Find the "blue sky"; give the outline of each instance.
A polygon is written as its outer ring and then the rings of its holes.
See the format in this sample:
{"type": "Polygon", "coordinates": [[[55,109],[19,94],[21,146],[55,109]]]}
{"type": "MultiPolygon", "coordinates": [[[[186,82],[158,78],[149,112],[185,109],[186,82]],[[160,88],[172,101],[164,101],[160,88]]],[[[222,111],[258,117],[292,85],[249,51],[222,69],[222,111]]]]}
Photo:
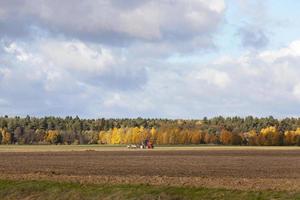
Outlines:
{"type": "Polygon", "coordinates": [[[256,0],[159,0],[98,0],[74,1],[26,0],[22,1],[12,0],[2,0],[0,4],[0,115],[27,115],[39,116],[52,115],[59,116],[76,115],[87,118],[109,117],[198,118],[222,115],[227,116],[270,116],[281,117],[299,116],[300,110],[300,32],[300,15],[298,11],[300,1],[288,0],[283,1],[271,0],[260,1],[256,0]]]}

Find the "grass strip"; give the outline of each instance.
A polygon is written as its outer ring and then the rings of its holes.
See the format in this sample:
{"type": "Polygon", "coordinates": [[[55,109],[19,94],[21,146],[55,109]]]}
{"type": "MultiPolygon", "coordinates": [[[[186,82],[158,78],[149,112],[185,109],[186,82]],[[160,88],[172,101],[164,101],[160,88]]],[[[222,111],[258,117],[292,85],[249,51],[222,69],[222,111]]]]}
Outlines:
{"type": "Polygon", "coordinates": [[[4,200],[13,199],[25,199],[29,200],[33,199],[50,200],[85,199],[89,200],[96,199],[155,199],[196,199],[215,200],[219,199],[230,200],[237,200],[241,199],[246,200],[261,200],[278,199],[289,200],[300,199],[300,192],[296,192],[262,191],[258,192],[252,191],[246,191],[222,189],[210,189],[206,188],[184,187],[156,186],[142,185],[96,185],[90,184],[68,183],[49,181],[22,181],[0,180],[0,199],[4,200]]]}

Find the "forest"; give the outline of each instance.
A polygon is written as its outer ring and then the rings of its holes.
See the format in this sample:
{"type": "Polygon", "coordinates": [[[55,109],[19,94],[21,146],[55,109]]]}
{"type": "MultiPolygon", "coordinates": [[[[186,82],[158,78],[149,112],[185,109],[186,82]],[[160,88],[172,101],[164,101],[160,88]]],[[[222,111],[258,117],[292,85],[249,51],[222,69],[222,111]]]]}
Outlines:
{"type": "Polygon", "coordinates": [[[78,116],[74,117],[69,116],[64,118],[58,117],[12,117],[4,116],[0,118],[0,144],[14,144],[18,145],[27,144],[63,144],[67,145],[74,144],[138,144],[147,138],[157,145],[178,145],[201,144],[224,145],[278,146],[283,145],[300,145],[300,118],[293,118],[277,119],[273,117],[259,118],[250,116],[246,117],[224,117],[220,116],[209,119],[205,117],[203,119],[195,120],[147,119],[143,118],[127,119],[80,119],[78,116]]]}

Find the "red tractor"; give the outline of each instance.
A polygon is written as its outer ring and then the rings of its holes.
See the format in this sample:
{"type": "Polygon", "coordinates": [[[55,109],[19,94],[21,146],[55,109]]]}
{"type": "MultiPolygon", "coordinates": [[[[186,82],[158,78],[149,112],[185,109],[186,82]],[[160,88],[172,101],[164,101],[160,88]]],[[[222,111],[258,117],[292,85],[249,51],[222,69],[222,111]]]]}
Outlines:
{"type": "Polygon", "coordinates": [[[153,149],[154,147],[153,142],[152,142],[148,139],[146,139],[143,143],[142,141],[141,148],[153,149]]]}

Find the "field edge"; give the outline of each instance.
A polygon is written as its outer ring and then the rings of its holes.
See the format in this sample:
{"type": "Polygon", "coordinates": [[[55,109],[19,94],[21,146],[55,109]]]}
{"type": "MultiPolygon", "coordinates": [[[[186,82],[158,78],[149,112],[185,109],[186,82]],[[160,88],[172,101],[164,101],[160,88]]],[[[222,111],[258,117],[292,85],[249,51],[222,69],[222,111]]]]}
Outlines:
{"type": "Polygon", "coordinates": [[[104,145],[96,144],[94,145],[0,145],[0,152],[67,152],[72,151],[70,152],[79,151],[174,151],[183,150],[181,151],[190,150],[201,150],[205,151],[210,150],[242,150],[240,151],[247,150],[280,150],[285,151],[296,150],[300,150],[300,146],[243,146],[221,145],[157,145],[154,149],[148,150],[150,149],[127,149],[126,145],[104,145]]]}
{"type": "Polygon", "coordinates": [[[240,199],[248,200],[253,199],[300,199],[300,192],[273,191],[271,190],[261,191],[244,191],[240,190],[218,189],[198,187],[191,187],[161,186],[156,186],[144,184],[120,184],[116,185],[104,184],[82,184],[78,183],[62,182],[39,180],[0,180],[0,199],[6,200],[7,199],[50,199],[93,199],[97,198],[104,199],[209,199],[233,199],[231,200],[240,199]]]}

